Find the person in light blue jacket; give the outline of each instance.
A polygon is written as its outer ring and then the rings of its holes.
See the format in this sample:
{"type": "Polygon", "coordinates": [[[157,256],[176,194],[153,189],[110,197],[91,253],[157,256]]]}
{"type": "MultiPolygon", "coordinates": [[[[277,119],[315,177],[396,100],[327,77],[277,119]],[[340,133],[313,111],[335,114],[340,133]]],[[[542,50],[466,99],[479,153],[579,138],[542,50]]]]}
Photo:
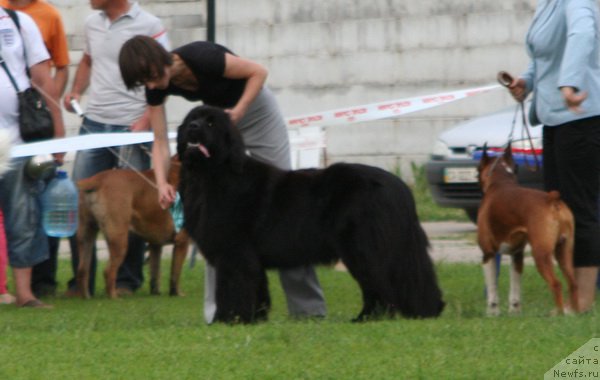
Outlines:
{"type": "Polygon", "coordinates": [[[597,0],[540,0],[526,38],[526,47],[531,60],[527,71],[510,84],[510,92],[517,101],[522,101],[533,92],[533,102],[529,116],[532,124],[543,124],[544,166],[544,181],[546,190],[558,190],[573,212],[575,219],[575,243],[574,260],[576,281],[579,289],[579,307],[581,311],[590,310],[593,306],[600,259],[600,230],[598,201],[600,193],[600,21],[597,0]]]}

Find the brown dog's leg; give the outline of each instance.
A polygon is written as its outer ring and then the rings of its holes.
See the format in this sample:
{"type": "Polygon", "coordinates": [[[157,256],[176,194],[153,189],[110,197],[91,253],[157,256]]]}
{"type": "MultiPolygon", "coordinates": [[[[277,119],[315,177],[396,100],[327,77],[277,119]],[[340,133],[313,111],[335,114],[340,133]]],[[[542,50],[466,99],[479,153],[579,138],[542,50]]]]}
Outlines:
{"type": "Polygon", "coordinates": [[[125,257],[128,245],[128,229],[124,228],[117,233],[110,233],[111,238],[109,240],[107,234],[107,241],[109,252],[109,257],[107,266],[104,272],[106,288],[106,292],[109,298],[115,299],[118,297],[116,289],[116,282],[117,272],[125,257]]]}
{"type": "Polygon", "coordinates": [[[185,230],[182,230],[176,235],[173,249],[173,253],[171,266],[170,283],[169,295],[174,296],[182,296],[183,294],[180,290],[179,284],[180,282],[180,277],[182,269],[189,247],[189,237],[185,230]]]}
{"type": "Polygon", "coordinates": [[[532,254],[538,271],[547,283],[553,295],[556,307],[556,313],[561,314],[563,313],[564,309],[561,284],[556,277],[553,268],[552,251],[542,245],[532,245],[532,254]]]}
{"type": "Polygon", "coordinates": [[[160,271],[162,248],[162,246],[158,245],[150,245],[149,252],[150,250],[150,294],[155,295],[160,295],[160,279],[161,275],[160,271]]]}
{"type": "Polygon", "coordinates": [[[496,265],[495,254],[484,254],[483,271],[486,285],[487,301],[487,310],[486,312],[488,316],[496,316],[500,315],[499,300],[497,285],[497,273],[498,269],[496,265]]]}
{"type": "Polygon", "coordinates": [[[563,275],[566,280],[569,291],[569,299],[570,309],[564,310],[567,312],[580,312],[579,303],[579,293],[577,284],[575,280],[573,263],[572,259],[573,253],[573,241],[571,239],[560,242],[557,246],[555,252],[555,256],[563,275]]]}
{"type": "Polygon", "coordinates": [[[89,275],[93,251],[93,246],[97,236],[98,228],[92,221],[93,220],[90,212],[86,209],[81,209],[79,217],[79,225],[76,237],[78,246],[79,262],[76,277],[77,289],[82,298],[90,298],[88,283],[89,283],[89,275]]]}
{"type": "Polygon", "coordinates": [[[523,251],[519,251],[521,252],[514,253],[511,257],[510,289],[509,300],[509,313],[516,314],[521,313],[521,281],[523,270],[523,251]]]}

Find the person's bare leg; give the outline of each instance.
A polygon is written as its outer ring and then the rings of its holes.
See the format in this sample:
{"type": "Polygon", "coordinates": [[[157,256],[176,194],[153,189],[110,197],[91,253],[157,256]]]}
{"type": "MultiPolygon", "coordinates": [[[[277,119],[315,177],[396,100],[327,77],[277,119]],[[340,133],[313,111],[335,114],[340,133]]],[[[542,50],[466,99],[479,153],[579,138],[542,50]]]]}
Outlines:
{"type": "Polygon", "coordinates": [[[13,275],[15,288],[16,304],[17,306],[21,306],[26,303],[37,298],[32,294],[31,286],[31,281],[32,267],[26,268],[12,268],[13,275]]]}
{"type": "Polygon", "coordinates": [[[579,304],[580,312],[585,312],[590,310],[594,305],[598,272],[598,267],[575,267],[575,277],[578,288],[579,296],[579,304]]]}

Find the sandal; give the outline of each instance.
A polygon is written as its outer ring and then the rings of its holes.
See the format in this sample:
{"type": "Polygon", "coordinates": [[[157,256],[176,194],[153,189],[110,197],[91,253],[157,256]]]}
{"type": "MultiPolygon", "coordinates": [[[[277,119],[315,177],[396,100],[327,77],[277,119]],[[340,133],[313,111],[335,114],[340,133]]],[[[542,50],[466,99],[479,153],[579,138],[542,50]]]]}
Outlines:
{"type": "Polygon", "coordinates": [[[15,303],[16,299],[14,296],[9,293],[3,293],[5,294],[0,294],[0,305],[4,305],[13,304],[15,303]]]}
{"type": "Polygon", "coordinates": [[[28,301],[21,305],[20,306],[20,307],[25,308],[35,308],[52,309],[53,307],[52,305],[46,304],[41,301],[38,299],[33,299],[29,301],[28,301]]]}

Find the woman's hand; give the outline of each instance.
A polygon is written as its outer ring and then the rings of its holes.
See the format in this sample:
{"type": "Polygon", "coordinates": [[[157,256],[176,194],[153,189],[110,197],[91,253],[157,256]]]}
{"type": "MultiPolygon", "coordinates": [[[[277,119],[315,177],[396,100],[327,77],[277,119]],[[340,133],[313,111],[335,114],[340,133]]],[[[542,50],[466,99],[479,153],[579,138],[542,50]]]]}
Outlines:
{"type": "Polygon", "coordinates": [[[573,87],[561,87],[561,91],[564,99],[567,106],[570,111],[575,113],[579,113],[583,112],[582,108],[580,107],[583,102],[588,96],[587,92],[579,92],[573,87]]]}
{"type": "Polygon", "coordinates": [[[241,120],[245,113],[245,110],[242,110],[241,107],[236,107],[229,109],[225,109],[225,111],[229,116],[233,124],[236,125],[241,120]]]}
{"type": "Polygon", "coordinates": [[[509,91],[514,99],[518,102],[523,102],[525,99],[527,95],[526,84],[525,80],[522,78],[517,78],[512,81],[512,82],[508,87],[509,91]]]}
{"type": "Polygon", "coordinates": [[[176,196],[176,191],[173,186],[167,183],[158,186],[159,198],[159,203],[162,209],[166,209],[172,205],[175,200],[176,196]]]}

